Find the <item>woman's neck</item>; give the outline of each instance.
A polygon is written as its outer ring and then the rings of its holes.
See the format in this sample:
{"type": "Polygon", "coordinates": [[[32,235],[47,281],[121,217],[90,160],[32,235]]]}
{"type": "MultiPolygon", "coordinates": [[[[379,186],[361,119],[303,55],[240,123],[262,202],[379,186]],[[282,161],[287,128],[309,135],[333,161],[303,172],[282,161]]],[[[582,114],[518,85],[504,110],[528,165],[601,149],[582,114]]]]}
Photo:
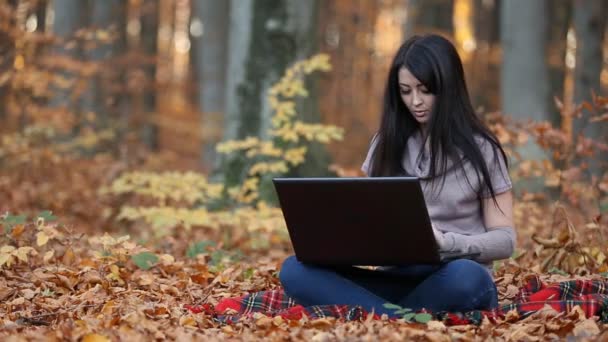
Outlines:
{"type": "Polygon", "coordinates": [[[421,124],[420,127],[420,132],[423,139],[424,141],[427,138],[428,134],[428,125],[424,124],[421,124]]]}

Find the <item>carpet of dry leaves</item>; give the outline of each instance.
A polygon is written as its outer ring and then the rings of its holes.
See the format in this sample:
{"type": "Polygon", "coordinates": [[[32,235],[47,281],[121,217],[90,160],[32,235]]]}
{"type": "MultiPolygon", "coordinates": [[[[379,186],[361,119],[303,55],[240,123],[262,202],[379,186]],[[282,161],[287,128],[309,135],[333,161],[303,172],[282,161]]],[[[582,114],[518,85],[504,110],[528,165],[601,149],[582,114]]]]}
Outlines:
{"type": "MultiPolygon", "coordinates": [[[[568,313],[560,313],[547,309],[521,320],[513,312],[503,322],[449,327],[435,320],[425,324],[371,320],[359,322],[338,322],[332,319],[285,321],[280,318],[258,315],[229,326],[219,324],[203,313],[193,314],[183,307],[188,304],[216,303],[222,299],[279,286],[277,275],[282,260],[292,252],[285,232],[275,231],[244,232],[230,227],[220,230],[201,227],[171,229],[161,235],[142,224],[135,225],[115,220],[117,209],[125,198],[102,198],[94,190],[130,166],[101,156],[86,161],[41,154],[16,161],[0,173],[1,210],[29,214],[28,221],[3,228],[2,246],[12,245],[14,249],[0,251],[3,264],[0,270],[0,341],[40,340],[125,341],[174,340],[286,340],[321,341],[338,339],[361,340],[426,340],[430,341],[513,340],[541,340],[574,337],[583,340],[608,338],[607,327],[594,317],[586,317],[576,309],[568,313]],[[132,257],[147,252],[156,254],[152,267],[140,267],[132,257]],[[196,253],[191,252],[193,241],[215,241],[214,245],[196,253]],[[39,219],[36,214],[42,209],[51,210],[58,218],[39,219]]],[[[542,203],[534,196],[519,198],[515,209],[519,239],[518,252],[515,258],[497,264],[495,276],[501,303],[509,303],[530,274],[541,274],[543,280],[552,282],[575,278],[600,278],[605,269],[605,260],[591,249],[598,227],[588,223],[581,211],[573,207],[557,207],[551,203],[542,203]],[[593,264],[579,263],[578,248],[584,247],[596,257],[593,264]],[[552,268],[557,254],[566,254],[557,266],[552,268]]],[[[170,162],[147,164],[150,169],[170,162]]],[[[594,240],[605,252],[605,246],[594,240]]]]}

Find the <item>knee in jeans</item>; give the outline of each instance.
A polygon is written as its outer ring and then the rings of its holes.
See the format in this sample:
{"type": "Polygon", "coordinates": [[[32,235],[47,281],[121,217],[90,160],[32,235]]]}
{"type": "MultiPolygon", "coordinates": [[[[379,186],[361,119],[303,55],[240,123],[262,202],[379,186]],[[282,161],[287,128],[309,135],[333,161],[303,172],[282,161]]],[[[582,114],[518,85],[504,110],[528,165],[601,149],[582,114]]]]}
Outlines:
{"type": "Polygon", "coordinates": [[[291,284],[296,284],[300,281],[300,277],[302,273],[301,270],[303,268],[302,264],[298,261],[294,255],[293,255],[286,258],[283,263],[280,270],[279,275],[279,279],[284,289],[291,288],[291,284]]]}
{"type": "Polygon", "coordinates": [[[474,299],[485,294],[488,290],[493,288],[493,282],[489,275],[483,266],[474,261],[463,259],[451,262],[447,267],[449,267],[448,274],[449,281],[446,281],[446,290],[458,297],[474,299]]]}

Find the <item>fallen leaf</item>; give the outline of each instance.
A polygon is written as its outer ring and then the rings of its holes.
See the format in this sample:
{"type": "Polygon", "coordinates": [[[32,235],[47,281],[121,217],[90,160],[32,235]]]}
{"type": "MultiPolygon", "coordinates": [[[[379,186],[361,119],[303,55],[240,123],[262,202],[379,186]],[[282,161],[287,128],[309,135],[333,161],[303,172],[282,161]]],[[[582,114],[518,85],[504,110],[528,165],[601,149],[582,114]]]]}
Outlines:
{"type": "Polygon", "coordinates": [[[263,316],[257,319],[256,319],[255,323],[258,327],[266,329],[272,326],[273,325],[273,321],[272,318],[268,317],[269,316],[261,315],[263,316]]]}
{"type": "Polygon", "coordinates": [[[102,313],[109,316],[112,315],[113,312],[116,305],[116,303],[112,300],[110,300],[105,303],[101,310],[102,313]]]}
{"type": "Polygon", "coordinates": [[[179,318],[179,325],[184,326],[196,326],[196,322],[194,318],[192,316],[186,315],[179,318]]]}
{"type": "Polygon", "coordinates": [[[85,335],[82,339],[82,342],[108,342],[112,341],[108,338],[102,335],[96,334],[92,333],[94,334],[89,334],[85,335]]]}
{"type": "Polygon", "coordinates": [[[21,290],[21,293],[24,298],[30,300],[28,299],[32,299],[37,293],[37,292],[30,289],[25,289],[21,290]]]}
{"type": "Polygon", "coordinates": [[[12,229],[11,234],[11,235],[14,239],[18,239],[21,236],[25,229],[25,226],[23,225],[17,225],[12,229]]]}
{"type": "Polygon", "coordinates": [[[440,321],[432,320],[427,323],[427,327],[429,331],[436,331],[443,332],[447,331],[447,328],[444,323],[440,321]]]}
{"type": "Polygon", "coordinates": [[[144,273],[140,275],[138,283],[142,286],[146,286],[150,285],[154,283],[154,277],[150,274],[146,273],[144,273]]]}
{"type": "Polygon", "coordinates": [[[23,297],[20,297],[16,298],[7,304],[12,305],[21,305],[25,303],[25,298],[23,297]]]}
{"type": "Polygon", "coordinates": [[[34,255],[35,251],[32,247],[26,246],[22,247],[20,247],[16,250],[12,252],[13,255],[17,257],[20,261],[27,262],[28,260],[28,254],[32,253],[34,255]]]}
{"type": "Polygon", "coordinates": [[[74,261],[76,257],[75,256],[73,251],[72,248],[68,248],[65,252],[62,258],[62,262],[67,265],[71,265],[74,261]]]}
{"type": "Polygon", "coordinates": [[[43,261],[46,263],[50,261],[54,255],[54,250],[50,250],[45,253],[43,257],[43,261]]]}
{"type": "Polygon", "coordinates": [[[0,301],[4,302],[6,298],[10,297],[10,296],[16,292],[16,289],[5,287],[1,288],[0,289],[0,301]]]}
{"type": "Polygon", "coordinates": [[[39,232],[38,232],[36,236],[37,236],[36,242],[39,247],[42,246],[44,246],[49,240],[49,236],[43,231],[39,232]]]}
{"type": "Polygon", "coordinates": [[[574,336],[581,337],[588,337],[597,335],[601,332],[595,320],[590,318],[588,318],[576,324],[572,332],[574,336]]]}
{"type": "Polygon", "coordinates": [[[333,318],[321,318],[310,321],[310,324],[312,327],[324,329],[322,328],[329,328],[335,324],[335,318],[331,317],[333,318]]]}
{"type": "Polygon", "coordinates": [[[514,322],[519,320],[520,316],[517,310],[513,309],[508,312],[507,313],[505,316],[505,321],[510,322],[514,322]]]}

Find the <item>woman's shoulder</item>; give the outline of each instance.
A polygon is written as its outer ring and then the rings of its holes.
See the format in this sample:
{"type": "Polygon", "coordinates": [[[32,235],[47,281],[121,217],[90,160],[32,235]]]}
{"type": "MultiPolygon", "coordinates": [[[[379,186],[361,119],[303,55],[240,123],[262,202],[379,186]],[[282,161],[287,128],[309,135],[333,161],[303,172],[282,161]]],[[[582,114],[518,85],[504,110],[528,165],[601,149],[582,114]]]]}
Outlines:
{"type": "Polygon", "coordinates": [[[475,141],[481,149],[481,147],[489,147],[494,146],[493,142],[496,143],[496,139],[495,141],[494,138],[485,136],[483,134],[479,133],[475,133],[473,136],[475,141]]]}
{"type": "Polygon", "coordinates": [[[500,142],[493,137],[488,137],[481,134],[475,134],[474,139],[482,154],[485,159],[493,158],[500,155],[500,151],[501,147],[500,142]]]}

